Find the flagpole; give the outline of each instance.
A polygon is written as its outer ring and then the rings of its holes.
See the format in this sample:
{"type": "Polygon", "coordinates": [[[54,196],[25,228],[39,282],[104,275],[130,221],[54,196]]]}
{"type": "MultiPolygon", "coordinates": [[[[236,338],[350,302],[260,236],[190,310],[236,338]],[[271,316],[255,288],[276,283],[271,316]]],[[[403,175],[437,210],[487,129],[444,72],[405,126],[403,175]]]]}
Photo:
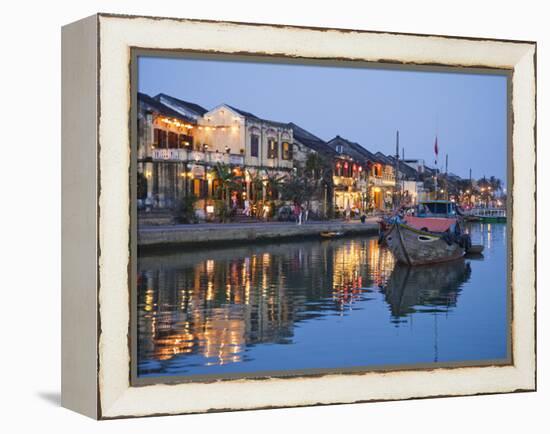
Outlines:
{"type": "Polygon", "coordinates": [[[438,197],[438,148],[438,142],[437,133],[436,135],[434,148],[435,158],[435,184],[434,182],[435,188],[435,198],[437,201],[438,197]]]}
{"type": "Polygon", "coordinates": [[[446,200],[449,200],[449,192],[448,173],[448,154],[446,154],[445,171],[445,182],[446,196],[446,200]]]}
{"type": "Polygon", "coordinates": [[[398,192],[399,188],[399,132],[397,129],[396,136],[396,144],[395,165],[395,178],[394,203],[394,209],[398,209],[397,208],[399,204],[399,196],[398,192]]]}
{"type": "Polygon", "coordinates": [[[435,173],[435,197],[436,201],[438,197],[438,176],[437,172],[438,172],[437,166],[436,164],[435,173]]]}

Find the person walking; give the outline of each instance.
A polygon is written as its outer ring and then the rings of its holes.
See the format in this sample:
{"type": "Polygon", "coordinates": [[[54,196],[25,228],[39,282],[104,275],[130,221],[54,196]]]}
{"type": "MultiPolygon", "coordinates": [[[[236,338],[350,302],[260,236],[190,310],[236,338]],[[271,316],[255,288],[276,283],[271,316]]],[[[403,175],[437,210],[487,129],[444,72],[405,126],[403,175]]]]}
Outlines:
{"type": "Polygon", "coordinates": [[[348,201],[348,203],[345,210],[345,219],[346,221],[350,221],[351,219],[351,208],[348,201]]]}
{"type": "Polygon", "coordinates": [[[293,211],[297,225],[301,225],[302,211],[301,206],[296,202],[295,202],[293,211]]]}

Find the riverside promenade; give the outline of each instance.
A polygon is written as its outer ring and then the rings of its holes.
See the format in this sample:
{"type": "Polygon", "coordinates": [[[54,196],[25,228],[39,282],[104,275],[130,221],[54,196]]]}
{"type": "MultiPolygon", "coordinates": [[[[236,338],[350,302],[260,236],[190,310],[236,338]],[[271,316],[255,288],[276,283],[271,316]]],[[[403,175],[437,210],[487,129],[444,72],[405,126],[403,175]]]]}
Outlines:
{"type": "Polygon", "coordinates": [[[154,248],[206,244],[223,244],[230,241],[242,243],[249,242],[319,236],[320,232],[330,231],[335,232],[342,232],[346,235],[359,234],[370,234],[374,235],[378,233],[377,217],[367,218],[365,224],[355,220],[347,222],[341,220],[323,221],[310,221],[301,225],[291,222],[268,222],[215,224],[210,223],[179,225],[152,226],[138,228],[138,238],[137,243],[139,248],[154,248]]]}

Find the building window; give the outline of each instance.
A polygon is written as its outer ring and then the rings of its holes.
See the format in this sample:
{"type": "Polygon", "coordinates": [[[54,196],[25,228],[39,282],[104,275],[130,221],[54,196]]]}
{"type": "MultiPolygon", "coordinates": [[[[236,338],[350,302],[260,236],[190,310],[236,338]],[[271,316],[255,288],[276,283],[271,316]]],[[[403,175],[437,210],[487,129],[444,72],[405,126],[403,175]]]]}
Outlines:
{"type": "Polygon", "coordinates": [[[259,136],[256,134],[252,134],[251,137],[251,156],[254,157],[258,157],[259,153],[259,136]]]}
{"type": "Polygon", "coordinates": [[[193,147],[193,136],[188,135],[184,134],[180,134],[179,137],[179,148],[186,149],[192,149],[193,147]]]}
{"type": "Polygon", "coordinates": [[[156,147],[158,147],[159,141],[160,130],[156,128],[155,128],[153,132],[153,145],[156,147]]]}
{"type": "Polygon", "coordinates": [[[283,142],[282,145],[282,159],[285,160],[292,160],[293,148],[292,144],[291,144],[288,142],[283,142]]]}
{"type": "Polygon", "coordinates": [[[206,143],[201,144],[197,142],[194,147],[194,150],[200,152],[204,149],[206,148],[204,147],[208,148],[208,144],[206,143]]]}
{"type": "Polygon", "coordinates": [[[143,118],[139,117],[138,116],[137,123],[138,137],[143,137],[145,132],[145,123],[143,118]]]}
{"type": "Polygon", "coordinates": [[[268,141],[268,158],[273,159],[278,158],[278,150],[277,141],[273,138],[269,138],[268,141]]]}
{"type": "Polygon", "coordinates": [[[155,147],[162,148],[166,148],[167,146],[167,132],[164,130],[160,130],[162,129],[155,128],[154,131],[154,135],[153,144],[155,147]]]}
{"type": "Polygon", "coordinates": [[[200,198],[201,196],[201,180],[199,179],[194,179],[193,182],[193,194],[195,197],[200,198]]]}
{"type": "Polygon", "coordinates": [[[337,145],[336,147],[336,151],[341,154],[343,153],[343,145],[337,145]]]}
{"type": "Polygon", "coordinates": [[[351,166],[346,160],[343,164],[343,176],[346,177],[350,177],[351,175],[351,167],[349,166],[351,166]]]}
{"type": "Polygon", "coordinates": [[[207,190],[208,186],[206,181],[202,179],[196,179],[196,177],[193,181],[193,195],[200,199],[203,199],[207,197],[207,190]]]}
{"type": "Polygon", "coordinates": [[[174,132],[168,132],[168,148],[172,149],[176,149],[178,146],[178,134],[174,132]]]}

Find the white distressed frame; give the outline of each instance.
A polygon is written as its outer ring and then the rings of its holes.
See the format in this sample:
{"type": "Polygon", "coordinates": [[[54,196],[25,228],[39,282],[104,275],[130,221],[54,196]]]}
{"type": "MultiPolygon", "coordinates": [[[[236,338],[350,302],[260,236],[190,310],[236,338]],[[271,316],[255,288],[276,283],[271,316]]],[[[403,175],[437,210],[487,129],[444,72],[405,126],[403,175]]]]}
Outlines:
{"type": "Polygon", "coordinates": [[[97,408],[96,417],[103,418],[204,412],[227,409],[246,409],[462,395],[534,390],[536,386],[535,326],[535,224],[535,192],[536,48],[535,43],[412,35],[169,19],[98,15],[99,102],[99,190],[98,205],[99,219],[98,300],[99,304],[97,408]],[[513,365],[505,366],[445,368],[342,375],[260,380],[242,379],[200,383],[130,387],[129,370],[128,326],[130,321],[128,284],[130,207],[128,177],[130,162],[129,122],[130,90],[130,47],[294,56],[310,58],[343,58],[370,61],[394,61],[403,63],[506,68],[513,69],[512,87],[513,123],[513,179],[521,181],[513,184],[513,228],[523,228],[512,231],[514,254],[512,266],[513,309],[512,333],[513,365]]]}

